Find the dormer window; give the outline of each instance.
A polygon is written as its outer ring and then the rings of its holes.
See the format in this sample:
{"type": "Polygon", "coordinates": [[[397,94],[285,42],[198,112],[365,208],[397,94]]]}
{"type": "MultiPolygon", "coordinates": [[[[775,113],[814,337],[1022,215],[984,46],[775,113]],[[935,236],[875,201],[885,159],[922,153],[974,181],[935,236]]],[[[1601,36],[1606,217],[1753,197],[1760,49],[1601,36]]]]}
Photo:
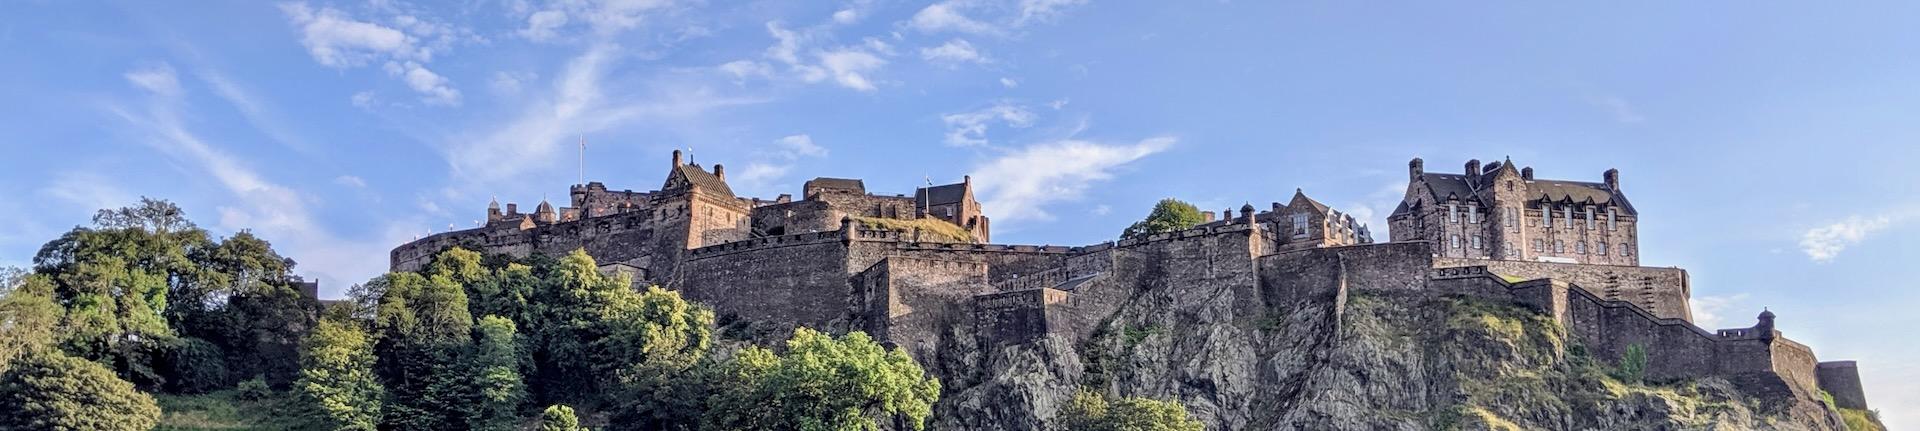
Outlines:
{"type": "Polygon", "coordinates": [[[1480,223],[1479,214],[1477,205],[1469,205],[1468,209],[1469,211],[1469,223],[1476,224],[1480,223]]]}
{"type": "Polygon", "coordinates": [[[1459,219],[1458,206],[1455,204],[1447,204],[1448,212],[1449,223],[1459,223],[1459,219]]]}
{"type": "Polygon", "coordinates": [[[1585,210],[1585,214],[1586,228],[1590,230],[1595,227],[1595,219],[1594,215],[1595,211],[1592,207],[1586,207],[1585,210]]]}
{"type": "Polygon", "coordinates": [[[1553,226],[1553,209],[1545,205],[1542,205],[1541,209],[1543,224],[1544,228],[1551,229],[1553,226]]]}
{"type": "Polygon", "coordinates": [[[1563,224],[1565,229],[1573,229],[1572,220],[1575,220],[1572,216],[1572,206],[1566,206],[1562,208],[1563,214],[1567,222],[1563,224]]]}

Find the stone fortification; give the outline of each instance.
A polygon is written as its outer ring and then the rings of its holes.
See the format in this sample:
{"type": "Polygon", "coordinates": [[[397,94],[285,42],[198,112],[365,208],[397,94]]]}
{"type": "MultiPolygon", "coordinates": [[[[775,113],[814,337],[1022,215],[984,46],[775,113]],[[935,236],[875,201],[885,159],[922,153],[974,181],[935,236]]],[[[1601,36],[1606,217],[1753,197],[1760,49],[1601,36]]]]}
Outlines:
{"type": "MultiPolygon", "coordinates": [[[[613,191],[598,182],[572,187],[570,207],[541,206],[532,214],[521,214],[516,205],[490,205],[484,227],[432,235],[398,247],[391,253],[394,270],[417,270],[439,251],[455,246],[511,256],[558,255],[583,249],[610,270],[633,272],[637,283],[661,285],[715,309],[721,321],[783,331],[799,325],[837,332],[863,330],[933,365],[942,378],[980,378],[962,364],[1004,347],[1060,342],[1093,343],[1111,339],[1115,329],[1149,337],[1156,328],[1115,328],[1116,322],[1164,312],[1173,326],[1238,325],[1290,315],[1318,315],[1321,306],[1336,328],[1352,292],[1475,297],[1526,305],[1563,326],[1569,339],[1595,358],[1617,358],[1636,347],[1648,353],[1647,375],[1658,380],[1722,376],[1756,393],[1803,398],[1823,388],[1842,406],[1866,406],[1852,362],[1819,363],[1810,349],[1781,335],[1768,312],[1754,327],[1706,331],[1690,323],[1688,273],[1678,268],[1640,267],[1634,254],[1578,252],[1531,252],[1506,246],[1588,234],[1609,242],[1633,237],[1637,214],[1618,191],[1618,175],[1609,171],[1605,184],[1540,181],[1507,162],[1455,176],[1422,173],[1416,159],[1407,203],[1391,218],[1395,242],[1373,244],[1365,226],[1297,191],[1288,203],[1257,214],[1251,204],[1191,229],[1086,246],[989,244],[988,222],[972,193],[971,180],[889,196],[868,193],[860,180],[820,178],[807,182],[800,201],[786,195],[770,200],[734,196],[720,164],[707,171],[676,156],[661,189],[647,192],[613,191]],[[927,231],[933,227],[966,232],[967,242],[927,231]],[[1198,315],[1169,310],[1212,309],[1198,315]]],[[[1261,323],[1284,328],[1300,322],[1261,323]]]]}

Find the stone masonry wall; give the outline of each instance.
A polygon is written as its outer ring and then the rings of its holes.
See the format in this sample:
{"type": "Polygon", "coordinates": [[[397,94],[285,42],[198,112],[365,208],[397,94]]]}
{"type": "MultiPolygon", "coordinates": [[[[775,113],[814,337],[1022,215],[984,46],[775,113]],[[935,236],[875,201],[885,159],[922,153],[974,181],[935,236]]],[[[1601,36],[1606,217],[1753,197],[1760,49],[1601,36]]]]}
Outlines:
{"type": "Polygon", "coordinates": [[[692,250],[680,271],[699,275],[686,277],[675,287],[690,299],[713,307],[718,314],[751,321],[774,322],[830,330],[832,325],[845,323],[853,318],[852,287],[844,265],[848,248],[836,232],[761,238],[692,250]]]}
{"type": "Polygon", "coordinates": [[[1821,389],[1832,395],[1836,406],[1842,408],[1867,410],[1868,407],[1855,361],[1833,361],[1820,363],[1816,366],[1816,372],[1818,383],[1821,389]]]}
{"type": "Polygon", "coordinates": [[[1484,266],[1497,274],[1515,276],[1525,279],[1552,278],[1565,280],[1587,289],[1591,293],[1604,299],[1630,302],[1660,317],[1691,321],[1689,279],[1686,270],[1676,268],[1575,264],[1522,261],[1452,258],[1442,257],[1435,260],[1436,267],[1459,267],[1484,266]]]}
{"type": "Polygon", "coordinates": [[[937,352],[939,339],[957,325],[971,324],[971,300],[975,295],[987,292],[986,265],[979,262],[936,260],[900,257],[888,257],[855,277],[859,282],[858,308],[862,316],[858,327],[863,328],[877,339],[906,348],[915,358],[932,358],[937,352]]]}

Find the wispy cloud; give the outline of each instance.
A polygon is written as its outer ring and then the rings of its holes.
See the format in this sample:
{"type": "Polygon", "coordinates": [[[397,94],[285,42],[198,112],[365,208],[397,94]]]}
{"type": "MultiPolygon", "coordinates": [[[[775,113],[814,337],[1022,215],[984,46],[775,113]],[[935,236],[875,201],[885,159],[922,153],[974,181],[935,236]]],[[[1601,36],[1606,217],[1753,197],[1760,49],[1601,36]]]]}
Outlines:
{"type": "Polygon", "coordinates": [[[1909,211],[1871,216],[1851,216],[1843,220],[1809,229],[1802,234],[1799,244],[1803,252],[1815,262],[1829,262],[1837,258],[1842,251],[1851,246],[1869,239],[1871,235],[1900,223],[1913,219],[1914,212],[1909,211]]]}
{"type": "Polygon", "coordinates": [[[74,171],[58,174],[52,182],[40,190],[41,193],[88,211],[102,209],[119,208],[135,202],[136,197],[120,188],[113,179],[95,172],[74,171]]]}
{"type": "Polygon", "coordinates": [[[1725,313],[1738,311],[1735,307],[1743,304],[1749,295],[1744,293],[1729,295],[1704,295],[1693,298],[1690,302],[1693,320],[1696,325],[1706,329],[1725,328],[1728,324],[1725,313]]]}
{"type": "Polygon", "coordinates": [[[1173,137],[1156,137],[1129,144],[1105,144],[1080,140],[1063,140],[1031,145],[987,162],[973,169],[971,175],[986,207],[995,209],[997,220],[1013,221],[1030,220],[1050,220],[1054,217],[1045,208],[1057,202],[1076,200],[1094,184],[1113,178],[1117,169],[1142,158],[1166,150],[1178,141],[1173,137]]]}
{"type": "Polygon", "coordinates": [[[972,44],[965,40],[956,38],[936,47],[922,48],[920,52],[922,58],[930,62],[952,66],[964,63],[985,63],[989,62],[988,58],[978,51],[972,44]]]}
{"type": "Polygon", "coordinates": [[[737,80],[759,77],[782,77],[808,83],[815,83],[829,80],[843,87],[868,92],[877,90],[878,86],[873,76],[889,63],[884,57],[894,55],[891,45],[876,38],[865,38],[860,44],[828,47],[820,47],[818,42],[830,28],[826,25],[803,29],[790,29],[778,20],[765,23],[766,30],[776,41],[762,53],[762,57],[785,67],[784,74],[776,75],[774,67],[765,62],[747,59],[731,61],[715,68],[737,80]]]}
{"type": "Polygon", "coordinates": [[[437,51],[445,50],[455,41],[462,39],[462,32],[448,25],[431,22],[412,15],[401,15],[393,19],[394,27],[373,22],[357,20],[343,11],[329,7],[314,8],[303,2],[281,3],[280,8],[301,34],[301,42],[310,56],[323,66],[344,69],[376,63],[383,64],[383,69],[421,95],[422,101],[436,105],[458,105],[461,93],[444,77],[426,67],[425,63],[432,61],[437,51]]]}
{"type": "Polygon", "coordinates": [[[1615,121],[1625,124],[1635,124],[1645,122],[1646,118],[1636,110],[1632,104],[1625,99],[1618,96],[1591,96],[1588,102],[1606,111],[1615,121]]]}
{"type": "Polygon", "coordinates": [[[678,4],[672,0],[553,0],[538,8],[533,8],[525,3],[519,3],[517,9],[524,14],[526,26],[516,31],[516,35],[535,41],[550,41],[563,38],[568,27],[583,27],[597,37],[612,36],[641,26],[651,16],[670,9],[678,4]]]}
{"type": "Polygon", "coordinates": [[[815,143],[809,135],[798,134],[783,137],[772,142],[766,149],[756,152],[754,157],[737,176],[730,176],[729,180],[738,182],[744,190],[765,190],[788,174],[801,159],[814,159],[826,157],[830,151],[815,143]]]}
{"type": "Polygon", "coordinates": [[[1013,128],[1023,128],[1032,126],[1037,117],[1027,107],[1003,100],[989,107],[974,111],[943,115],[942,120],[948,127],[944,140],[946,144],[954,146],[983,146],[989,144],[987,133],[990,125],[997,122],[1013,128]]]}
{"type": "Polygon", "coordinates": [[[1017,35],[1018,31],[1031,25],[1052,22],[1062,16],[1069,7],[1086,4],[1086,0],[1020,0],[1016,2],[977,0],[945,0],[928,6],[915,13],[904,25],[920,32],[931,33],[952,32],[1001,37],[1017,35]]]}

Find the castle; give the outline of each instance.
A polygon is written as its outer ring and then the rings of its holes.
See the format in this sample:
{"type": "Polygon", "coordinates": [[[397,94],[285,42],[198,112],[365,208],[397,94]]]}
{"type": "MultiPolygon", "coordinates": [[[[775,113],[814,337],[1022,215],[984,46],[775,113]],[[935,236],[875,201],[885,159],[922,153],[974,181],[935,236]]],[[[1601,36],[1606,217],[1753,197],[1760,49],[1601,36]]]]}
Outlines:
{"type": "Polygon", "coordinates": [[[542,201],[531,215],[492,203],[484,226],[423,237],[391,251],[393,270],[418,270],[442,249],[459,246],[490,254],[555,256],[583,248],[608,271],[627,272],[639,284],[658,284],[714,308],[722,320],[867,332],[924,360],[933,357],[958,334],[988,347],[1052,338],[1088,341],[1137,292],[1164,288],[1231,292],[1232,307],[1253,316],[1308,304],[1329,305],[1336,321],[1350,293],[1461,295],[1522,304],[1558,321],[1570,338],[1598,357],[1616,358],[1636,347],[1648,352],[1646,375],[1655,379],[1721,376],[1757,393],[1805,397],[1825,389],[1841,408],[1867,408],[1853,361],[1819,362],[1810,348],[1782,336],[1772,312],[1763,312],[1752,327],[1708,331],[1691,322],[1688,276],[1681,268],[1638,267],[1637,212],[1621,190],[1618,171],[1608,170],[1602,183],[1543,180],[1508,160],[1485,165],[1469,160],[1462,174],[1426,173],[1420,159],[1411,160],[1407,196],[1389,218],[1391,242],[1375,243],[1366,226],[1296,190],[1289,202],[1258,212],[1250,203],[1192,228],[1080,247],[990,244],[990,222],[974,195],[971,181],[919,188],[911,195],[873,195],[856,179],[819,178],[806,182],[799,201],[785,194],[771,200],[734,196],[722,167],[687,164],[676,150],[664,185],[652,192],[613,191],[596,182],[571,187],[571,206],[560,209],[542,201]]]}

